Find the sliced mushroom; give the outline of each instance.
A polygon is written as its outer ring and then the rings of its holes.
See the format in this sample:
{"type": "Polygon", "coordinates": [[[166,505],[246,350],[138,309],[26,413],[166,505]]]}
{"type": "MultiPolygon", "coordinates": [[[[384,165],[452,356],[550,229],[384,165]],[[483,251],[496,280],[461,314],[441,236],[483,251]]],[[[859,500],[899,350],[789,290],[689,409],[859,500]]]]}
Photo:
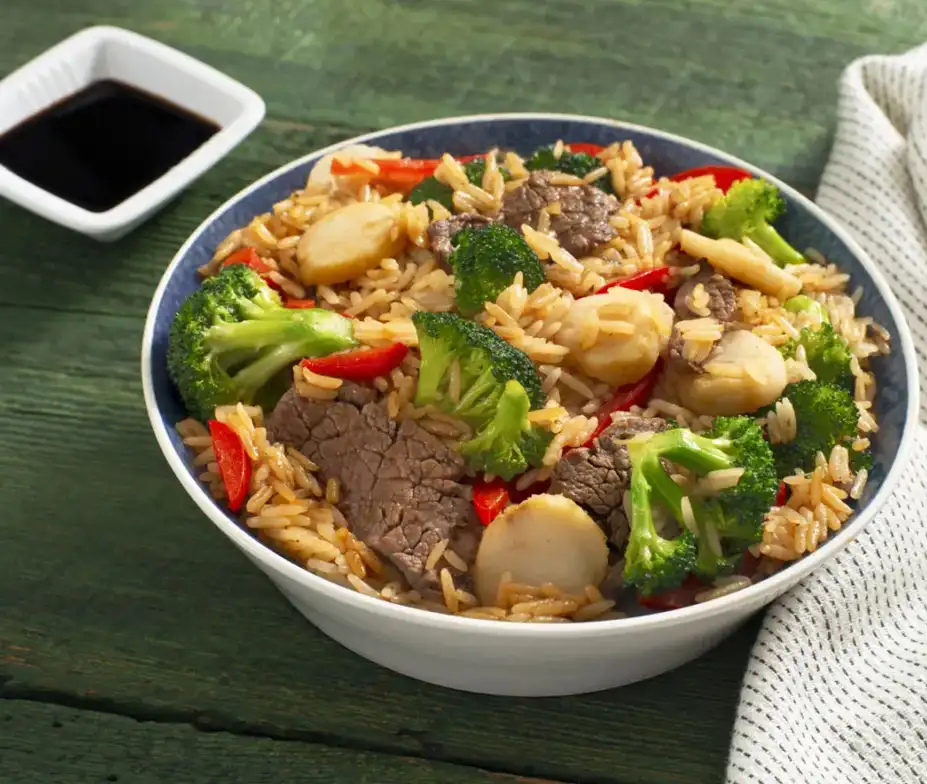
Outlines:
{"type": "Polygon", "coordinates": [[[543,494],[530,497],[520,504],[508,508],[488,526],[482,538],[474,566],[475,587],[480,601],[487,606],[495,604],[500,580],[505,573],[510,573],[512,581],[536,585],[551,583],[569,593],[582,593],[587,585],[598,585],[605,576],[608,565],[608,550],[604,533],[587,513],[573,501],[563,496],[543,494]]]}
{"type": "Polygon", "coordinates": [[[712,239],[688,230],[682,230],[680,236],[680,246],[684,252],[698,258],[705,258],[714,267],[730,277],[743,282],[769,295],[777,297],[781,301],[798,294],[802,287],[801,281],[794,275],[778,266],[764,253],[756,247],[752,248],[730,239],[712,239]]]}
{"type": "Polygon", "coordinates": [[[699,414],[726,416],[752,412],[777,400],[787,384],[788,376],[784,360],[777,349],[747,330],[735,330],[725,333],[702,366],[702,372],[698,372],[681,362],[671,368],[671,384],[683,405],[699,414]]]}
{"type": "Polygon", "coordinates": [[[306,285],[329,285],[348,281],[377,266],[383,258],[398,255],[405,243],[405,235],[400,230],[397,214],[390,206],[380,203],[360,202],[341,207],[324,216],[307,230],[296,247],[301,281],[306,285]]]}
{"type": "Polygon", "coordinates": [[[660,297],[647,292],[615,287],[605,293],[581,298],[572,305],[555,337],[556,342],[570,349],[569,361],[589,376],[615,386],[636,382],[652,369],[661,353],[665,350],[672,330],[674,312],[660,297]]]}

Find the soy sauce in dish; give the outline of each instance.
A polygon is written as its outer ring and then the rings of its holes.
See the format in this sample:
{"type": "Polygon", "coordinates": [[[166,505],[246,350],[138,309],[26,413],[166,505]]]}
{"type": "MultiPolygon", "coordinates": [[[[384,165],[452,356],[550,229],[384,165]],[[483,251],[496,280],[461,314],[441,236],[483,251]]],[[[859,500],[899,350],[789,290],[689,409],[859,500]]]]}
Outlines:
{"type": "Polygon", "coordinates": [[[167,101],[115,80],[99,80],[52,105],[0,135],[0,164],[31,183],[71,203],[93,212],[104,212],[116,206],[160,177],[219,131],[217,125],[167,101]]]}

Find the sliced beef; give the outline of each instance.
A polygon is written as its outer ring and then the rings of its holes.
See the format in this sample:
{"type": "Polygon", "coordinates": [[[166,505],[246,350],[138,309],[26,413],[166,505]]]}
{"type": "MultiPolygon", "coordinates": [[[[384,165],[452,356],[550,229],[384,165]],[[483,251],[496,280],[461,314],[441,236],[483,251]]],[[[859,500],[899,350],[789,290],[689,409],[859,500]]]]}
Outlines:
{"type": "MultiPolygon", "coordinates": [[[[690,307],[689,300],[698,285],[702,285],[708,297],[707,305],[708,316],[713,317],[723,325],[729,324],[735,320],[738,306],[734,287],[730,280],[708,268],[703,268],[699,273],[682,284],[676,292],[674,306],[677,317],[681,320],[705,317],[705,313],[697,313],[690,307]]],[[[677,328],[673,329],[667,348],[668,357],[673,362],[684,363],[695,372],[703,373],[705,360],[691,360],[686,358],[684,354],[685,341],[677,328]]]]}
{"type": "Polygon", "coordinates": [[[700,374],[705,372],[704,366],[708,359],[702,360],[690,360],[685,357],[684,350],[685,340],[679,330],[674,327],[667,346],[667,355],[670,361],[676,363],[684,363],[693,371],[700,374]]]}
{"type": "Polygon", "coordinates": [[[620,442],[643,432],[659,432],[667,429],[669,423],[659,418],[646,419],[629,414],[617,414],[614,422],[593,443],[591,447],[574,449],[565,454],[554,470],[550,492],[564,495],[587,509],[602,527],[611,544],[620,550],[626,544],[629,533],[629,524],[623,509],[623,493],[628,489],[630,477],[630,463],[626,446],[620,442]]]}
{"type": "Polygon", "coordinates": [[[446,269],[448,268],[448,259],[453,249],[452,242],[453,237],[462,229],[471,227],[478,228],[494,222],[491,218],[475,213],[462,213],[431,223],[428,228],[429,245],[437,261],[446,269]]]}
{"type": "Polygon", "coordinates": [[[699,318],[705,315],[697,313],[690,309],[687,300],[698,284],[702,284],[708,295],[707,309],[710,311],[709,315],[722,323],[732,322],[735,318],[737,307],[736,293],[733,285],[729,279],[709,269],[704,269],[681,285],[675,294],[674,307],[678,318],[683,319],[699,318]]]}
{"type": "Polygon", "coordinates": [[[591,185],[551,185],[550,180],[554,173],[536,170],[522,186],[506,194],[503,200],[502,215],[505,223],[519,229],[523,223],[537,228],[540,211],[550,203],[560,203],[560,214],[551,216],[551,228],[556,234],[561,246],[574,255],[579,256],[588,255],[597,246],[614,238],[617,233],[609,224],[609,218],[619,210],[619,203],[616,198],[591,185]]]}
{"type": "Polygon", "coordinates": [[[362,384],[351,382],[345,382],[340,388],[338,394],[338,400],[352,405],[356,407],[361,408],[367,404],[375,401],[378,397],[378,393],[372,387],[362,384]]]}
{"type": "Polygon", "coordinates": [[[667,420],[657,417],[645,418],[626,412],[613,413],[613,423],[599,436],[599,440],[605,437],[622,440],[627,440],[640,433],[662,432],[670,428],[667,420]]]}
{"type": "Polygon", "coordinates": [[[472,508],[470,487],[460,483],[466,469],[461,456],[413,421],[398,423],[389,417],[383,402],[373,402],[374,392],[358,385],[345,384],[334,401],[308,401],[291,389],[284,395],[268,420],[269,438],[293,445],[319,466],[324,480],[335,476],[341,483],[341,500],[339,505],[355,535],[399,568],[413,587],[428,594],[438,590],[438,578],[434,570],[426,570],[425,563],[434,546],[447,537],[453,549],[466,560],[473,561],[481,530],[472,508]]]}

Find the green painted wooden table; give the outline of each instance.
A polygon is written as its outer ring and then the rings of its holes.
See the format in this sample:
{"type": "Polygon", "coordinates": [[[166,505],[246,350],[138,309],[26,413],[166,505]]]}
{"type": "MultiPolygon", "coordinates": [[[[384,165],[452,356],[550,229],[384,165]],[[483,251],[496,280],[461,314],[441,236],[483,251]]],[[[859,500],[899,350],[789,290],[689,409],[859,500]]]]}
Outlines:
{"type": "Polygon", "coordinates": [[[423,685],[366,663],[316,632],[214,529],[175,483],[148,429],[137,370],[145,308],[164,267],[189,232],[223,200],[256,177],[311,149],[375,128],[448,114],[516,110],[546,110],[605,115],[660,127],[726,148],[812,193],[827,153],[835,116],[836,78],[850,59],[871,52],[896,52],[927,39],[923,0],[559,0],[241,0],[3,0],[0,16],[0,76],[82,27],[107,22],[158,38],[232,74],[264,95],[269,117],[251,138],[146,226],[108,247],[69,233],[7,203],[0,205],[0,500],[0,783],[123,782],[515,782],[531,776],[551,782],[721,782],[740,681],[757,622],[702,659],[661,678],[609,693],[544,700],[485,698],[423,685]]]}

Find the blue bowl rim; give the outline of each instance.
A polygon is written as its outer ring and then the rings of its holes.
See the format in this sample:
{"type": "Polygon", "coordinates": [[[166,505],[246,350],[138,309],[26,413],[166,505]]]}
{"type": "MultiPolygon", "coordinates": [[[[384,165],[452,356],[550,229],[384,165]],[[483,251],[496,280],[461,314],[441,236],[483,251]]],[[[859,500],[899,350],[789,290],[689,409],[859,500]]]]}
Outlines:
{"type": "Polygon", "coordinates": [[[789,589],[859,536],[892,492],[911,456],[918,414],[919,382],[913,339],[902,310],[881,271],[844,227],[807,197],[769,173],[733,155],[697,141],[646,126],[594,116],[553,113],[492,113],[447,117],[390,127],[348,139],[309,153],[282,165],[234,194],[201,223],[179,249],[164,272],[150,303],[142,339],[141,368],[144,400],[154,434],[167,461],[181,484],[203,513],[253,561],[334,602],[351,605],[357,610],[420,626],[496,636],[502,634],[529,638],[556,635],[589,637],[692,624],[743,605],[762,606],[789,589]],[[909,379],[903,432],[896,457],[874,497],[832,538],[827,540],[821,547],[773,575],[749,587],[711,601],[662,613],[602,621],[590,624],[507,624],[428,612],[386,602],[343,588],[300,567],[260,542],[227,515],[186,468],[185,457],[174,449],[155,399],[152,366],[152,348],[157,313],[167,284],[193,243],[228,208],[258,188],[297,167],[349,145],[376,142],[381,136],[442,126],[509,121],[552,121],[593,124],[653,136],[714,156],[772,182],[835,235],[860,262],[888,308],[898,328],[894,351],[901,350],[909,379]]]}

